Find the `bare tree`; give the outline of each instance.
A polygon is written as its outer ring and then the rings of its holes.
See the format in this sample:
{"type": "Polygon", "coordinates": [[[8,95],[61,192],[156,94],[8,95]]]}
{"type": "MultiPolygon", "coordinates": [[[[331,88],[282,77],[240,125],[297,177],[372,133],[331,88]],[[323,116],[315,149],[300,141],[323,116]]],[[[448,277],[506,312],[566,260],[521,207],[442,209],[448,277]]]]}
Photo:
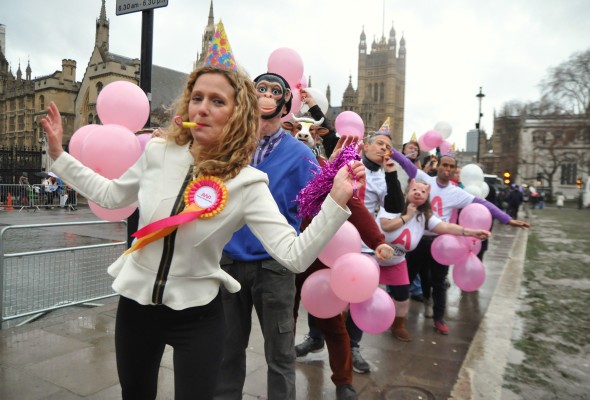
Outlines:
{"type": "Polygon", "coordinates": [[[549,75],[541,84],[544,99],[553,101],[562,105],[563,109],[572,114],[585,114],[590,115],[590,49],[583,52],[575,53],[571,56],[569,60],[550,70],[549,75]]]}

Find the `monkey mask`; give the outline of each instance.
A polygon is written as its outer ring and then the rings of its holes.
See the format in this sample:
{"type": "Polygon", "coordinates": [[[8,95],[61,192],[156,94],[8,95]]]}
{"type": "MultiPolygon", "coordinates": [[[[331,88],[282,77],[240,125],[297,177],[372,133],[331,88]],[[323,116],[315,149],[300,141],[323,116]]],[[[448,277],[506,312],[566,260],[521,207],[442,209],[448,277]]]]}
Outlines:
{"type": "Polygon", "coordinates": [[[290,87],[286,80],[278,74],[267,72],[255,78],[254,82],[258,97],[258,105],[263,119],[272,119],[282,112],[281,117],[286,116],[290,112],[292,100],[292,95],[290,87]],[[287,108],[283,114],[283,106],[287,108]]]}

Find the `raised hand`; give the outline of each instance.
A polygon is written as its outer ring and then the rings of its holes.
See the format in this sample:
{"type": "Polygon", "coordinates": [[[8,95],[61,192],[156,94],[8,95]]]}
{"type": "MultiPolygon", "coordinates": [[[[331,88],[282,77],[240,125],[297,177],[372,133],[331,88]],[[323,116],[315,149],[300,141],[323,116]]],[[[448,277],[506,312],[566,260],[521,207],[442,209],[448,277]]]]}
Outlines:
{"type": "Polygon", "coordinates": [[[348,201],[353,194],[354,191],[357,191],[365,185],[365,165],[358,161],[354,161],[349,164],[342,166],[334,178],[334,182],[331,190],[330,195],[341,207],[345,208],[348,201]]]}
{"type": "Polygon", "coordinates": [[[352,144],[356,146],[358,146],[358,150],[360,154],[361,148],[358,144],[360,139],[356,136],[344,135],[339,138],[339,139],[330,157],[331,161],[335,159],[342,149],[343,148],[352,144]]]}
{"type": "Polygon", "coordinates": [[[42,120],[41,123],[47,135],[48,145],[48,155],[54,160],[58,158],[64,151],[62,146],[63,142],[63,127],[60,113],[54,102],[52,101],[47,109],[48,113],[42,120]]]}

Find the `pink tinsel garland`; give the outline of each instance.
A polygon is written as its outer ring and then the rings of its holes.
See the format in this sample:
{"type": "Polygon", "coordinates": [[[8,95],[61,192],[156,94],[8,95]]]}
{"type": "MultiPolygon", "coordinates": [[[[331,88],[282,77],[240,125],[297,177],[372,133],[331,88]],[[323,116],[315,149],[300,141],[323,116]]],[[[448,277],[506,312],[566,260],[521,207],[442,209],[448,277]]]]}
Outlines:
{"type": "Polygon", "coordinates": [[[356,145],[350,145],[344,147],[334,160],[325,164],[318,172],[315,172],[315,176],[298,194],[295,201],[299,203],[298,210],[298,216],[301,218],[312,218],[319,213],[322,204],[332,187],[334,178],[340,168],[354,160],[361,160],[356,145]]]}

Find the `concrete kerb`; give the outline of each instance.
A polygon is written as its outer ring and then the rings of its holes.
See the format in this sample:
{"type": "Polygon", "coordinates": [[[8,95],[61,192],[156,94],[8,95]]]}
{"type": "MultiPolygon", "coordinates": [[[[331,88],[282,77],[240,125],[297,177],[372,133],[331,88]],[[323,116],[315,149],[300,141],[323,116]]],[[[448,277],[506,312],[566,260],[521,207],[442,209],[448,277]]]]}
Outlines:
{"type": "Polygon", "coordinates": [[[451,399],[460,400],[467,399],[480,400],[501,399],[502,393],[503,376],[508,360],[508,356],[512,346],[511,342],[523,272],[528,238],[528,230],[519,229],[511,251],[511,255],[504,266],[501,275],[486,313],[470,346],[459,373],[458,378],[451,392],[451,399]]]}

